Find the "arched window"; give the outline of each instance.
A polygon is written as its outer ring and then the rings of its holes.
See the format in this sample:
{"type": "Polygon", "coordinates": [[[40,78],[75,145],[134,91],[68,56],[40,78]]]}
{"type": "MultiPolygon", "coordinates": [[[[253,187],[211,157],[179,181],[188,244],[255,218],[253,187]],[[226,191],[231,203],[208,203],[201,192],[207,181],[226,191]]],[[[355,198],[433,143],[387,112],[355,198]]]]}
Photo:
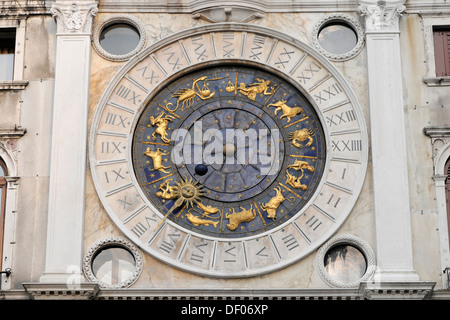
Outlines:
{"type": "MultiPolygon", "coordinates": [[[[0,157],[0,257],[4,256],[3,255],[3,240],[4,226],[5,214],[6,198],[7,182],[5,176],[9,175],[8,174],[6,165],[2,159],[0,157]]],[[[0,259],[0,270],[2,270],[2,260],[4,259],[0,259]]]]}
{"type": "MultiPolygon", "coordinates": [[[[448,176],[447,177],[445,183],[446,200],[447,210],[447,219],[449,234],[450,232],[450,157],[445,164],[445,169],[444,174],[448,176]]],[[[449,235],[449,240],[450,238],[450,233],[449,235]]]]}

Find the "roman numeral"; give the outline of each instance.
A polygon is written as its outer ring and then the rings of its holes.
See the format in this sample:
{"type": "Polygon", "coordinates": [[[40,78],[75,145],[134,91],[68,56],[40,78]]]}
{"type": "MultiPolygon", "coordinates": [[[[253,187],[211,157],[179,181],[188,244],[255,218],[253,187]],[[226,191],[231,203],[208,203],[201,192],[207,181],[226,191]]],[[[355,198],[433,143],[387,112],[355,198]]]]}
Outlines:
{"type": "Polygon", "coordinates": [[[105,172],[105,178],[107,183],[111,183],[109,182],[114,179],[114,182],[117,182],[120,178],[121,180],[125,179],[125,178],[121,172],[122,168],[121,168],[117,171],[118,170],[113,170],[105,172]],[[113,175],[112,177],[110,176],[113,175]]]}
{"type": "Polygon", "coordinates": [[[236,253],[233,251],[237,248],[236,247],[235,245],[231,246],[230,244],[230,246],[226,251],[225,249],[226,259],[225,257],[224,262],[236,262],[236,253]]]}
{"type": "Polygon", "coordinates": [[[348,111],[342,112],[339,114],[337,113],[330,116],[332,117],[326,117],[326,120],[330,127],[334,125],[338,125],[342,123],[344,123],[351,122],[356,120],[356,115],[353,109],[348,111]]]}
{"type": "Polygon", "coordinates": [[[105,120],[105,124],[106,124],[114,126],[121,126],[124,128],[126,128],[125,122],[128,118],[129,117],[125,117],[125,118],[120,115],[114,114],[116,113],[110,113],[108,112],[105,120]]]}
{"type": "Polygon", "coordinates": [[[176,243],[181,235],[181,234],[174,232],[176,233],[169,233],[166,238],[166,239],[163,240],[159,247],[159,249],[169,254],[173,251],[174,248],[176,243]]]}
{"type": "Polygon", "coordinates": [[[308,65],[310,66],[306,68],[300,73],[302,74],[296,77],[299,79],[299,82],[303,82],[303,84],[306,84],[307,80],[309,80],[314,77],[315,73],[318,73],[322,68],[315,62],[313,62],[308,65]]]}
{"type": "Polygon", "coordinates": [[[362,149],[362,141],[360,140],[340,140],[336,141],[331,141],[332,143],[332,150],[335,151],[350,151],[352,152],[357,151],[361,151],[362,149]]]}
{"type": "Polygon", "coordinates": [[[255,60],[261,60],[259,56],[262,54],[262,49],[266,39],[266,36],[258,35],[256,35],[253,41],[253,45],[254,45],[251,49],[251,54],[249,58],[255,60]]]}
{"type": "Polygon", "coordinates": [[[319,219],[314,216],[313,216],[308,220],[307,219],[306,224],[314,231],[318,230],[317,229],[322,223],[319,219]]]}
{"type": "Polygon", "coordinates": [[[172,49],[172,46],[170,46],[162,51],[164,55],[168,56],[167,60],[166,60],[168,64],[172,66],[172,70],[178,69],[176,70],[179,70],[180,69],[182,65],[180,63],[180,58],[175,56],[176,52],[172,51],[171,52],[168,50],[172,49]]]}
{"type": "Polygon", "coordinates": [[[337,199],[334,199],[334,195],[333,193],[327,202],[328,205],[332,205],[335,209],[337,207],[341,199],[339,196],[337,199]]]}
{"type": "Polygon", "coordinates": [[[204,43],[202,43],[203,39],[203,38],[200,34],[200,36],[193,38],[192,39],[192,43],[196,46],[194,50],[197,56],[197,61],[203,61],[206,59],[207,59],[206,53],[206,49],[204,47],[204,43]]]}
{"type": "Polygon", "coordinates": [[[144,233],[150,229],[147,228],[150,228],[150,221],[155,222],[157,221],[154,219],[149,217],[145,217],[145,224],[142,222],[138,222],[131,230],[136,236],[141,237],[144,233]]]}
{"type": "Polygon", "coordinates": [[[320,104],[327,101],[331,98],[337,95],[343,91],[340,86],[336,83],[319,92],[318,94],[314,95],[315,98],[318,103],[320,104]]]}
{"type": "Polygon", "coordinates": [[[116,153],[121,153],[121,151],[119,148],[121,144],[121,142],[115,143],[117,142],[102,142],[101,145],[101,153],[113,153],[118,152],[116,153]]]}
{"type": "Polygon", "coordinates": [[[195,248],[191,255],[191,260],[199,262],[202,263],[205,256],[205,252],[203,247],[207,246],[207,243],[202,243],[200,244],[194,245],[195,248]]]}
{"type": "Polygon", "coordinates": [[[143,67],[136,70],[137,71],[142,71],[141,75],[145,80],[149,80],[149,81],[152,86],[154,81],[156,85],[157,84],[158,84],[157,78],[159,78],[159,76],[156,76],[154,70],[150,70],[151,72],[152,73],[147,76],[148,67],[146,66],[143,67]]]}
{"type": "Polygon", "coordinates": [[[233,46],[234,42],[234,33],[223,33],[222,40],[227,44],[223,46],[223,56],[228,58],[233,57],[234,57],[234,50],[233,46]]]}
{"type": "Polygon", "coordinates": [[[123,85],[120,85],[118,89],[116,90],[115,94],[123,99],[127,100],[128,101],[132,101],[136,106],[136,104],[141,102],[143,100],[138,99],[140,96],[140,94],[138,94],[134,91],[128,88],[123,85]]]}
{"type": "Polygon", "coordinates": [[[290,251],[298,247],[299,245],[297,239],[292,235],[294,234],[290,234],[282,238],[282,240],[285,245],[289,251],[290,251]]]}
{"type": "Polygon", "coordinates": [[[289,63],[292,57],[290,56],[296,52],[294,51],[289,51],[284,47],[283,46],[283,50],[278,57],[278,61],[274,63],[276,64],[275,65],[281,66],[284,68],[285,68],[285,64],[289,63]]]}

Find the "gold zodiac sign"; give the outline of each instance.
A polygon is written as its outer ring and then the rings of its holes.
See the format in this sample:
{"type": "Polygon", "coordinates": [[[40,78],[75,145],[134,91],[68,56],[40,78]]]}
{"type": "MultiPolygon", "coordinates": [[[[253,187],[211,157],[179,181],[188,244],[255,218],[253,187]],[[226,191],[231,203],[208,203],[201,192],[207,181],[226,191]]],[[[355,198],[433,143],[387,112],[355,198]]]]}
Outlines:
{"type": "Polygon", "coordinates": [[[157,125],[157,129],[152,133],[153,140],[157,139],[156,138],[155,134],[159,134],[163,142],[168,143],[171,141],[167,137],[168,133],[167,132],[167,128],[169,121],[172,122],[176,118],[170,115],[166,115],[164,112],[160,112],[162,113],[157,117],[156,118],[152,116],[150,117],[150,121],[151,125],[146,126],[149,127],[157,125]]]}
{"type": "Polygon", "coordinates": [[[214,221],[210,220],[202,219],[197,216],[196,216],[191,213],[189,213],[185,215],[188,220],[194,225],[196,226],[203,225],[209,226],[211,224],[216,228],[219,221],[214,221]]]}
{"type": "Polygon", "coordinates": [[[174,179],[169,179],[160,184],[159,189],[160,191],[156,192],[156,196],[162,198],[166,200],[174,199],[177,197],[175,193],[175,188],[174,186],[170,186],[169,182],[173,180],[174,179]]]}
{"type": "Polygon", "coordinates": [[[219,219],[220,217],[213,217],[209,216],[221,211],[218,208],[210,206],[211,205],[206,206],[201,202],[196,203],[196,204],[199,209],[203,210],[203,213],[200,213],[201,217],[203,217],[201,218],[199,216],[195,216],[191,211],[191,210],[198,211],[195,209],[190,209],[186,215],[186,217],[190,222],[196,226],[200,225],[204,225],[208,226],[211,224],[216,228],[219,221],[215,221],[203,219],[202,218],[206,217],[208,217],[211,219],[219,219]]]}
{"type": "Polygon", "coordinates": [[[290,122],[291,118],[303,112],[303,108],[299,107],[290,107],[286,104],[286,100],[279,100],[275,103],[270,104],[266,107],[272,107],[270,106],[276,107],[274,114],[276,115],[279,110],[282,110],[283,114],[281,115],[280,120],[284,118],[285,117],[287,118],[287,122],[290,122]]]}
{"type": "Polygon", "coordinates": [[[312,136],[314,135],[314,131],[312,129],[308,129],[304,128],[304,129],[294,131],[289,133],[289,140],[292,140],[292,144],[297,147],[299,148],[303,148],[303,145],[296,141],[303,142],[307,140],[308,140],[307,144],[304,146],[306,147],[312,146],[313,140],[312,136]]]}
{"type": "Polygon", "coordinates": [[[242,207],[239,207],[243,210],[239,212],[235,212],[235,208],[231,208],[232,212],[231,214],[227,213],[225,217],[225,218],[229,219],[229,223],[227,224],[228,230],[232,231],[236,230],[240,224],[240,223],[245,222],[249,222],[253,221],[256,216],[256,214],[253,209],[251,204],[249,210],[242,207]]]}
{"type": "Polygon", "coordinates": [[[262,210],[266,211],[267,213],[267,218],[276,219],[276,213],[277,209],[281,203],[285,200],[286,200],[284,196],[282,194],[280,186],[273,189],[276,190],[276,195],[270,199],[268,203],[264,204],[261,205],[262,210]]]}
{"type": "Polygon", "coordinates": [[[164,170],[169,169],[171,168],[169,167],[163,166],[162,163],[162,156],[167,155],[170,153],[168,152],[164,152],[166,151],[158,147],[156,151],[150,149],[150,147],[149,146],[143,154],[153,159],[153,170],[157,170],[164,173],[170,173],[164,170]]]}
{"type": "Polygon", "coordinates": [[[305,169],[311,172],[314,172],[314,167],[310,166],[308,162],[299,160],[295,160],[294,164],[288,166],[286,170],[286,183],[297,189],[302,189],[303,191],[307,190],[307,185],[303,184],[302,185],[301,179],[303,178],[304,174],[304,169],[305,169]],[[289,168],[291,168],[298,171],[301,171],[301,175],[298,177],[291,175],[288,171],[289,168]]]}
{"type": "MultiPolygon", "coordinates": [[[[257,78],[258,83],[249,84],[247,88],[245,83],[240,83],[240,85],[238,88],[240,92],[241,93],[246,96],[251,100],[254,101],[256,98],[257,94],[259,94],[270,95],[274,93],[274,88],[270,86],[271,92],[268,92],[269,87],[271,82],[270,80],[266,80],[260,79],[257,78]]],[[[231,88],[232,87],[228,85],[230,90],[231,88]]],[[[231,91],[226,90],[230,93],[231,91]]]]}
{"type": "Polygon", "coordinates": [[[203,190],[203,186],[199,185],[197,181],[194,183],[192,177],[188,180],[186,179],[176,183],[176,186],[172,187],[175,203],[156,227],[155,230],[160,226],[173,210],[182,206],[182,205],[186,205],[187,207],[191,207],[195,204],[200,203],[200,197],[204,195],[203,190]]]}
{"type": "Polygon", "coordinates": [[[209,215],[214,214],[220,211],[217,207],[213,207],[209,205],[207,206],[203,205],[201,202],[197,204],[198,207],[204,211],[203,215],[209,215]]]}
{"type": "MultiPolygon", "coordinates": [[[[174,105],[171,103],[167,103],[165,108],[170,112],[174,112],[178,109],[180,101],[182,102],[181,111],[185,108],[190,108],[193,104],[196,96],[203,100],[211,99],[216,93],[211,91],[205,82],[201,90],[197,82],[206,80],[208,76],[203,76],[194,80],[191,88],[186,88],[188,89],[183,88],[174,93],[171,97],[176,97],[178,98],[176,106],[174,109],[170,109],[168,105],[174,105]]],[[[223,78],[216,78],[210,80],[217,80],[223,78]]]]}

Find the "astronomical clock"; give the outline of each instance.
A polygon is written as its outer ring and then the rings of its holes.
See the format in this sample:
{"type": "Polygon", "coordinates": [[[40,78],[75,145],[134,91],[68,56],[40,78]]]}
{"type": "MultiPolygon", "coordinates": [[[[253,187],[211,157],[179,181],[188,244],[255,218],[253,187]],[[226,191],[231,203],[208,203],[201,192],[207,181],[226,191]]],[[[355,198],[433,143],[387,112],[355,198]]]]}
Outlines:
{"type": "Polygon", "coordinates": [[[351,211],[360,193],[367,166],[368,141],[363,116],[357,101],[346,81],[327,59],[306,44],[270,29],[238,24],[216,24],[179,33],[149,47],[127,62],[108,86],[97,108],[90,137],[90,163],[96,189],[106,211],[121,231],[145,252],[174,267],[199,275],[226,278],[260,275],[288,266],[313,252],[338,230],[351,211]]]}

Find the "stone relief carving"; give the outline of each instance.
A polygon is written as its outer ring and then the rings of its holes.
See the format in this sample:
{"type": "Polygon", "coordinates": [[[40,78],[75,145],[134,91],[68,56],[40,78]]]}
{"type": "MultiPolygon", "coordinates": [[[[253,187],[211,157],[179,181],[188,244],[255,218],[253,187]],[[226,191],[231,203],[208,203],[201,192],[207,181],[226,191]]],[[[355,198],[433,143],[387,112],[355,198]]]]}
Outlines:
{"type": "Polygon", "coordinates": [[[392,30],[393,31],[398,30],[398,17],[402,15],[402,12],[406,9],[402,1],[393,3],[385,1],[377,1],[376,3],[370,2],[365,3],[364,1],[361,1],[358,10],[362,16],[366,17],[366,31],[388,31],[392,30]]]}
{"type": "Polygon", "coordinates": [[[89,2],[85,3],[81,2],[63,3],[54,2],[52,6],[51,11],[52,14],[56,19],[58,23],[57,26],[57,33],[91,33],[92,25],[92,19],[96,14],[98,10],[96,2],[89,2]]]}

